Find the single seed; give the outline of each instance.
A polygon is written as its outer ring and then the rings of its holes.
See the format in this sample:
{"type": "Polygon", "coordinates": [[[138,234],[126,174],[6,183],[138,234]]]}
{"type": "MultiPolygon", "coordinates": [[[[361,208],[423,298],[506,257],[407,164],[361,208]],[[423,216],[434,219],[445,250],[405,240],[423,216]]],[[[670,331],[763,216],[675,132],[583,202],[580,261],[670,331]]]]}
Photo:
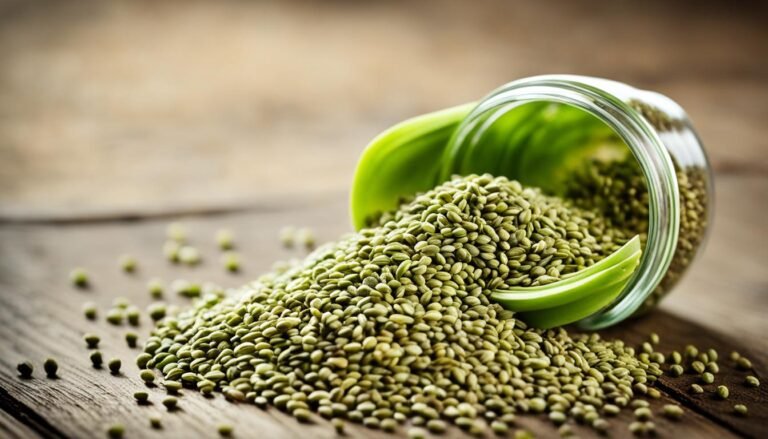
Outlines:
{"type": "Polygon", "coordinates": [[[148,369],[145,369],[140,371],[140,377],[144,382],[148,384],[153,383],[155,379],[155,375],[152,371],[148,369]]]}
{"type": "Polygon", "coordinates": [[[303,228],[298,230],[296,234],[298,238],[307,249],[313,249],[316,243],[315,239],[314,234],[311,230],[307,228],[303,228]]]}
{"type": "Polygon", "coordinates": [[[239,258],[236,253],[228,252],[222,255],[222,264],[227,271],[232,272],[236,272],[240,270],[240,265],[239,258]]]}
{"type": "Polygon", "coordinates": [[[181,383],[177,381],[169,380],[168,381],[164,381],[163,384],[168,394],[178,394],[179,392],[183,387],[181,383]]]}
{"type": "Polygon", "coordinates": [[[127,344],[129,348],[134,348],[137,346],[138,336],[136,333],[132,332],[127,332],[125,335],[125,339],[127,344]]]}
{"type": "Polygon", "coordinates": [[[112,425],[108,427],[107,434],[109,438],[114,439],[119,439],[123,437],[125,432],[125,427],[121,424],[117,423],[112,425]]]}
{"type": "Polygon", "coordinates": [[[97,349],[100,341],[100,337],[99,336],[94,334],[88,333],[83,336],[83,340],[84,340],[88,349],[97,349]]]}
{"type": "Polygon", "coordinates": [[[719,385],[716,390],[716,392],[717,396],[721,399],[727,399],[729,396],[729,388],[723,385],[719,385]]]}
{"type": "Polygon", "coordinates": [[[439,419],[431,419],[427,422],[426,426],[429,431],[433,433],[440,434],[444,433],[447,429],[447,426],[445,422],[439,419]]]}
{"type": "Polygon", "coordinates": [[[186,228],[182,223],[178,222],[172,222],[167,225],[166,230],[166,234],[167,238],[177,242],[182,243],[186,241],[187,237],[187,232],[186,228]]]}
{"type": "Polygon", "coordinates": [[[191,246],[186,245],[180,247],[178,251],[178,259],[180,262],[189,266],[193,266],[197,265],[202,261],[202,257],[199,251],[195,248],[191,246]]]}
{"type": "Polygon", "coordinates": [[[32,377],[33,372],[34,368],[32,364],[27,361],[26,361],[19,363],[17,366],[17,370],[21,378],[28,379],[32,377]]]}
{"type": "Polygon", "coordinates": [[[673,404],[667,404],[663,406],[663,414],[667,417],[673,419],[680,419],[684,415],[684,411],[680,406],[673,404]]]}
{"type": "Polygon", "coordinates": [[[281,228],[279,235],[281,242],[283,246],[288,248],[293,247],[295,240],[295,228],[288,226],[281,228]]]}
{"type": "Polygon", "coordinates": [[[231,437],[233,433],[234,429],[232,425],[228,424],[220,424],[218,427],[218,434],[223,437],[231,437]]]}
{"type": "Polygon", "coordinates": [[[137,261],[132,256],[128,255],[123,255],[120,259],[120,266],[123,271],[127,273],[131,273],[135,272],[137,265],[137,261]]]}
{"type": "Polygon", "coordinates": [[[736,404],[733,408],[734,412],[739,416],[743,417],[748,415],[748,408],[746,405],[740,404],[736,404]]]}
{"type": "Polygon", "coordinates": [[[155,415],[153,415],[149,417],[149,421],[150,425],[153,429],[161,429],[162,427],[162,420],[159,416],[155,415]]]}
{"type": "Polygon", "coordinates": [[[672,377],[678,377],[684,374],[684,369],[681,365],[675,364],[671,366],[670,365],[669,372],[672,377]]]}
{"type": "Polygon", "coordinates": [[[83,309],[84,315],[88,320],[95,320],[97,317],[98,312],[97,308],[95,304],[91,302],[88,302],[83,305],[83,309]]]}
{"type": "Polygon", "coordinates": [[[79,288],[86,288],[89,284],[89,277],[87,273],[84,269],[80,268],[76,268],[70,272],[70,279],[73,285],[79,288]]]}
{"type": "Polygon", "coordinates": [[[43,367],[45,371],[48,378],[57,378],[58,364],[55,359],[51,358],[47,358],[43,363],[43,367]]]}
{"type": "Polygon", "coordinates": [[[148,314],[149,314],[153,321],[157,321],[163,319],[166,315],[167,310],[165,305],[161,303],[156,303],[149,306],[148,310],[148,314]]]}
{"type": "Polygon", "coordinates": [[[149,396],[148,392],[144,391],[138,391],[133,394],[135,400],[140,404],[144,404],[148,402],[149,396]]]}
{"type": "Polygon", "coordinates": [[[745,378],[745,384],[749,387],[751,387],[756,388],[760,386],[760,382],[758,378],[750,375],[745,378]]]}
{"type": "Polygon", "coordinates": [[[300,422],[305,423],[309,422],[311,419],[311,413],[306,409],[302,408],[298,408],[292,412],[293,416],[300,422]]]}
{"type": "Polygon", "coordinates": [[[344,434],[345,424],[343,420],[344,419],[337,418],[333,418],[332,417],[331,422],[337,434],[342,435],[344,434]]]}
{"type": "Polygon", "coordinates": [[[165,406],[168,411],[173,411],[177,409],[178,401],[179,400],[175,397],[171,396],[167,396],[162,400],[162,404],[165,406]]]}
{"type": "Polygon", "coordinates": [[[412,427],[408,429],[407,433],[408,439],[426,439],[427,435],[426,431],[420,428],[416,427],[412,427]]]}
{"type": "Polygon", "coordinates": [[[221,229],[216,232],[215,238],[217,245],[222,250],[231,250],[234,246],[234,235],[230,230],[226,229],[221,229]]]}
{"type": "Polygon", "coordinates": [[[748,370],[752,368],[752,364],[750,360],[748,358],[741,356],[743,357],[739,357],[736,361],[737,367],[744,370],[748,370]]]}
{"type": "Polygon", "coordinates": [[[101,368],[103,363],[103,359],[102,355],[100,351],[93,351],[90,355],[90,360],[94,368],[99,369],[101,368]]]}
{"type": "Polygon", "coordinates": [[[124,318],[124,314],[123,310],[116,308],[112,308],[114,309],[109,310],[106,317],[107,322],[113,325],[118,325],[122,324],[124,318]]]}
{"type": "Polygon", "coordinates": [[[640,407],[634,411],[634,416],[639,420],[644,421],[649,419],[653,416],[651,410],[647,407],[640,407]]]}
{"type": "Polygon", "coordinates": [[[122,364],[120,359],[118,358],[112,358],[108,363],[108,367],[110,371],[113,375],[115,375],[119,374],[121,367],[122,364]]]}
{"type": "Polygon", "coordinates": [[[164,288],[163,284],[161,280],[157,278],[152,278],[147,284],[147,288],[149,293],[151,297],[155,299],[159,299],[163,297],[164,288]]]}
{"type": "Polygon", "coordinates": [[[495,420],[491,422],[491,430],[496,434],[501,436],[505,435],[508,431],[509,429],[508,424],[504,422],[499,420],[495,420]]]}
{"type": "Polygon", "coordinates": [[[700,394],[704,393],[704,390],[700,385],[696,384],[691,384],[690,389],[692,393],[700,394]]]}
{"type": "Polygon", "coordinates": [[[703,372],[705,373],[701,374],[700,378],[703,383],[710,384],[714,382],[714,376],[712,373],[708,372],[703,372]]]}

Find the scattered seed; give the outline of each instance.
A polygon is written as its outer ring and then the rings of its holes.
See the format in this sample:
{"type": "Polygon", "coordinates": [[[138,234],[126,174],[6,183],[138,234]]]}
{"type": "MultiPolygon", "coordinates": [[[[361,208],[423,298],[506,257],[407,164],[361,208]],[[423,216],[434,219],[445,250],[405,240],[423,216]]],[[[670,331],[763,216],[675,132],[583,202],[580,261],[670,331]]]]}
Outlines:
{"type": "Polygon", "coordinates": [[[76,268],[70,272],[70,279],[73,285],[79,288],[86,288],[89,284],[89,277],[87,273],[84,269],[80,268],[76,268]]]}
{"type": "Polygon", "coordinates": [[[690,389],[692,393],[700,394],[704,393],[704,390],[700,385],[696,384],[691,384],[690,389]]]}
{"type": "Polygon", "coordinates": [[[667,417],[673,419],[680,419],[684,414],[684,410],[680,406],[673,404],[667,404],[663,406],[663,414],[667,417]]]}
{"type": "Polygon", "coordinates": [[[91,320],[95,320],[97,317],[97,312],[98,314],[97,308],[95,304],[91,302],[88,302],[83,305],[83,309],[84,315],[87,319],[91,320]]]}
{"type": "Polygon", "coordinates": [[[147,287],[151,297],[155,299],[159,299],[163,297],[164,288],[163,284],[161,280],[157,278],[153,278],[148,282],[147,287]]]}
{"type": "Polygon", "coordinates": [[[17,366],[17,370],[21,378],[28,379],[32,377],[33,372],[34,368],[32,364],[27,361],[26,361],[19,363],[17,366]]]}
{"type": "Polygon", "coordinates": [[[199,251],[195,248],[191,246],[182,246],[178,251],[178,260],[183,263],[189,266],[193,266],[197,265],[202,261],[202,257],[199,251]]]}
{"type": "Polygon", "coordinates": [[[113,325],[119,325],[123,324],[124,314],[123,310],[116,308],[112,308],[114,309],[109,310],[106,317],[106,321],[113,325]]]}
{"type": "Polygon", "coordinates": [[[150,425],[153,429],[161,429],[162,427],[162,420],[159,416],[155,415],[149,417],[149,421],[150,425]]]}
{"type": "Polygon", "coordinates": [[[723,385],[719,385],[716,390],[716,392],[717,396],[721,399],[727,399],[729,396],[729,388],[723,385]]]}
{"type": "Polygon", "coordinates": [[[127,345],[131,348],[135,348],[137,345],[138,339],[138,335],[134,332],[128,332],[125,334],[125,338],[127,345]]]}
{"type": "Polygon", "coordinates": [[[234,246],[234,237],[233,233],[229,230],[225,229],[221,229],[216,232],[216,240],[218,247],[222,250],[231,250],[234,246]]]}
{"type": "Polygon", "coordinates": [[[84,340],[88,349],[97,349],[100,341],[100,337],[96,334],[88,333],[83,336],[83,340],[84,340]]]}
{"type": "Polygon", "coordinates": [[[135,272],[137,265],[136,259],[129,255],[123,255],[120,259],[120,266],[123,271],[127,273],[131,273],[135,272]]]}
{"type": "Polygon", "coordinates": [[[748,370],[752,368],[752,364],[750,360],[747,358],[742,356],[736,360],[737,367],[744,370],[748,370]]]}
{"type": "Polygon", "coordinates": [[[122,364],[120,359],[118,358],[112,358],[108,363],[108,367],[110,371],[113,375],[115,375],[119,374],[121,367],[122,364]]]}
{"type": "Polygon", "coordinates": [[[102,355],[100,351],[95,351],[91,352],[89,357],[93,367],[97,369],[101,368],[103,363],[103,359],[102,355]]]}
{"type": "Polygon", "coordinates": [[[709,372],[705,372],[701,374],[700,378],[703,383],[710,384],[714,382],[714,375],[709,372]]]}
{"type": "Polygon", "coordinates": [[[149,401],[149,396],[148,392],[144,391],[138,391],[133,394],[135,400],[140,404],[145,404],[149,401]]]}
{"type": "Polygon", "coordinates": [[[743,417],[748,415],[748,408],[746,405],[740,404],[736,404],[733,408],[734,412],[739,416],[743,417]]]}
{"type": "Polygon", "coordinates": [[[167,396],[162,400],[162,404],[165,406],[168,411],[174,411],[177,409],[178,403],[178,399],[175,397],[171,396],[167,396]]]}
{"type": "Polygon", "coordinates": [[[232,272],[236,272],[240,270],[240,265],[239,258],[234,252],[228,252],[222,255],[222,264],[227,271],[232,272]]]}
{"type": "Polygon", "coordinates": [[[47,377],[50,378],[57,378],[58,364],[55,359],[51,358],[47,358],[43,363],[43,367],[47,377]]]}
{"type": "Polygon", "coordinates": [[[218,434],[223,437],[231,437],[233,433],[234,429],[232,425],[228,424],[220,424],[218,427],[218,434]]]}
{"type": "Polygon", "coordinates": [[[140,371],[140,377],[144,382],[148,384],[153,383],[155,379],[155,375],[152,371],[148,369],[145,369],[140,371]]]}
{"type": "Polygon", "coordinates": [[[123,424],[116,423],[118,424],[112,424],[109,428],[108,426],[107,434],[109,438],[114,439],[118,439],[123,437],[125,432],[125,428],[123,424]]]}
{"type": "Polygon", "coordinates": [[[750,387],[756,388],[760,386],[760,382],[758,378],[750,375],[745,378],[745,384],[750,387]]]}

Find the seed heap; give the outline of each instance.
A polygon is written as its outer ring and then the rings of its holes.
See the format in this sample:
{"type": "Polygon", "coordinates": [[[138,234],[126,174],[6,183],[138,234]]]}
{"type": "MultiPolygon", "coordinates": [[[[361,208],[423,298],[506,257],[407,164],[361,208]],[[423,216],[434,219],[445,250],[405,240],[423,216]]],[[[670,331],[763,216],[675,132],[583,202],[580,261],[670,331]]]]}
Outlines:
{"type": "MultiPolygon", "coordinates": [[[[602,406],[626,407],[637,389],[647,388],[662,372],[649,354],[642,359],[621,341],[604,341],[596,334],[571,336],[563,329],[533,330],[488,299],[489,290],[511,286],[547,284],[596,262],[620,246],[627,237],[612,231],[601,217],[509,180],[484,175],[457,178],[415,198],[395,212],[381,216],[378,225],[319,249],[303,262],[282,272],[272,273],[230,295],[204,294],[192,309],[160,321],[137,362],[143,367],[159,369],[167,381],[176,379],[205,393],[220,390],[229,400],[275,405],[305,422],[313,410],[328,418],[345,418],[369,426],[389,429],[407,419],[436,433],[445,430],[447,420],[474,433],[483,431],[479,418],[485,416],[498,432],[505,432],[517,413],[547,413],[556,424],[576,417],[603,431],[608,425],[599,415],[602,406]]],[[[146,381],[151,372],[144,369],[141,376],[146,381]]]]}
{"type": "MultiPolygon", "coordinates": [[[[576,173],[569,181],[565,196],[576,205],[585,209],[594,211],[604,218],[608,228],[613,230],[620,235],[629,236],[640,235],[643,245],[646,240],[648,228],[649,208],[649,194],[642,171],[633,156],[629,155],[622,159],[608,162],[595,160],[581,172],[576,173]]],[[[646,300],[639,312],[644,312],[655,306],[680,278],[692,261],[703,239],[707,224],[707,174],[702,168],[694,167],[683,168],[675,162],[676,174],[680,196],[680,229],[676,249],[671,263],[664,277],[659,285],[646,300]]]]}

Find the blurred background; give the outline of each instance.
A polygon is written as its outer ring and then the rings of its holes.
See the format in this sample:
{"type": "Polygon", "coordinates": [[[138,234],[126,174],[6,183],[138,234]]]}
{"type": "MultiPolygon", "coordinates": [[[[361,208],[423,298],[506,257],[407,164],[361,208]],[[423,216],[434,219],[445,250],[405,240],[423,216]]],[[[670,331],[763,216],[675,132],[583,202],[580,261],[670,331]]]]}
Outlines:
{"type": "MultiPolygon", "coordinates": [[[[667,94],[687,109],[702,137],[717,173],[718,211],[705,263],[699,264],[665,306],[705,320],[713,315],[732,316],[731,307],[768,310],[768,285],[763,264],[768,258],[765,218],[768,187],[768,150],[765,139],[768,116],[768,9],[766,2],[574,1],[413,1],[391,2],[324,1],[0,1],[0,222],[39,221],[146,212],[176,212],[256,206],[274,198],[345,200],[358,156],[367,142],[382,130],[410,116],[474,100],[509,80],[544,73],[569,73],[602,76],[667,94]],[[712,297],[690,310],[691,298],[712,297]],[[734,261],[723,256],[735,252],[748,257],[734,261]]],[[[755,335],[768,332],[768,325],[760,315],[748,315],[727,329],[737,335],[742,326],[755,335]]],[[[348,227],[342,215],[339,229],[348,227]]]]}

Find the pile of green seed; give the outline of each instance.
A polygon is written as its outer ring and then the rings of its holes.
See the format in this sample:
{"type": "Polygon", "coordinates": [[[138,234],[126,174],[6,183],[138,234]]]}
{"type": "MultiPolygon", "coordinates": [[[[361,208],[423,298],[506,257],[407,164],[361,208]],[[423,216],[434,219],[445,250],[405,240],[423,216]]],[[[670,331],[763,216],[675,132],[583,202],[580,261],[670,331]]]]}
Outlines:
{"type": "MultiPolygon", "coordinates": [[[[647,238],[649,211],[649,196],[646,182],[638,163],[631,154],[621,159],[613,161],[604,161],[594,160],[570,178],[565,193],[565,197],[579,207],[596,212],[603,218],[609,228],[619,235],[628,236],[640,235],[643,246],[647,238]]],[[[639,312],[644,312],[654,307],[672,288],[689,266],[702,242],[707,225],[707,181],[706,172],[698,167],[683,168],[674,162],[680,197],[680,229],[676,249],[671,264],[659,285],[649,296],[639,312]]]]}
{"type": "Polygon", "coordinates": [[[262,407],[271,404],[293,414],[299,421],[309,421],[313,410],[343,429],[342,418],[386,431],[407,420],[438,434],[451,422],[473,433],[481,433],[487,424],[500,433],[506,432],[516,413],[546,413],[556,425],[575,417],[602,432],[609,424],[601,417],[629,404],[636,392],[644,392],[662,374],[659,364],[649,354],[642,357],[622,342],[602,340],[597,334],[573,336],[563,329],[533,330],[488,299],[489,290],[516,285],[538,285],[557,281],[561,276],[589,266],[615,250],[628,237],[614,232],[601,216],[506,179],[483,175],[457,178],[413,199],[395,212],[381,216],[377,225],[320,248],[299,264],[265,276],[229,295],[202,293],[194,308],[160,321],[137,359],[144,381],[155,379],[150,369],[158,369],[166,381],[179,381],[206,394],[219,390],[230,400],[252,402],[262,407]]]}

